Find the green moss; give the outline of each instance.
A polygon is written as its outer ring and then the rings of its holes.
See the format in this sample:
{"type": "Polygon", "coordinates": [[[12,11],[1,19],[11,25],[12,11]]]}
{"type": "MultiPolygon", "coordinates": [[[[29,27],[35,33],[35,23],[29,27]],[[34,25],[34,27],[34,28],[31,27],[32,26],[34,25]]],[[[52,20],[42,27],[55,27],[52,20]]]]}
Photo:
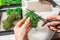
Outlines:
{"type": "Polygon", "coordinates": [[[0,1],[0,6],[2,6],[2,4],[1,0],[0,1]]]}
{"type": "Polygon", "coordinates": [[[36,28],[38,24],[39,18],[34,12],[35,11],[29,11],[24,15],[28,18],[29,16],[31,21],[32,25],[31,23],[31,28],[36,28]]]}
{"type": "Polygon", "coordinates": [[[20,15],[22,12],[22,8],[20,7],[18,7],[14,9],[7,9],[6,11],[8,16],[9,15],[12,13],[18,13],[20,15]]]}
{"type": "Polygon", "coordinates": [[[7,30],[11,28],[13,26],[13,22],[17,20],[20,20],[21,18],[21,16],[17,13],[13,13],[7,16],[9,17],[5,18],[7,19],[3,21],[3,28],[7,30]]]}
{"type": "Polygon", "coordinates": [[[4,5],[2,6],[7,5],[8,6],[12,4],[21,4],[21,0],[0,0],[2,4],[1,6],[4,5]]]}

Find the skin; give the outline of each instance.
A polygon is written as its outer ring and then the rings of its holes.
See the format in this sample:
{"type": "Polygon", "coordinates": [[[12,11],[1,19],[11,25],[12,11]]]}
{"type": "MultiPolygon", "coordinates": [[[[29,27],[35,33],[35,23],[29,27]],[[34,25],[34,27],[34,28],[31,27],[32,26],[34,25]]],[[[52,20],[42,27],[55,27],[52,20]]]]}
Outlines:
{"type": "MultiPolygon", "coordinates": [[[[58,21],[52,21],[54,22],[50,22],[46,24],[44,24],[44,21],[42,25],[45,26],[43,25],[48,25],[49,28],[54,31],[59,32],[60,32],[60,26],[57,26],[55,25],[60,24],[60,22],[58,21]]],[[[53,15],[48,17],[47,16],[47,20],[60,20],[60,15],[56,14],[53,15]]]]}
{"type": "MultiPolygon", "coordinates": [[[[31,28],[30,27],[31,22],[30,21],[30,17],[28,18],[27,19],[25,22],[23,21],[27,18],[24,18],[17,23],[14,28],[14,31],[16,40],[28,40],[28,32],[29,32],[31,28]]],[[[54,22],[50,22],[46,24],[44,24],[44,21],[42,25],[45,26],[43,25],[48,25],[50,29],[55,31],[60,32],[60,26],[56,26],[54,25],[60,24],[60,22],[56,21],[52,21],[54,22]],[[59,28],[59,29],[58,30],[58,28],[59,28]]],[[[48,17],[47,16],[47,21],[48,19],[51,20],[55,20],[59,19],[60,21],[60,16],[56,14],[48,17]]]]}
{"type": "Polygon", "coordinates": [[[30,30],[30,26],[31,22],[30,21],[30,16],[29,19],[28,17],[24,23],[25,18],[24,18],[17,23],[14,28],[14,31],[16,40],[28,40],[28,33],[30,30]]]}

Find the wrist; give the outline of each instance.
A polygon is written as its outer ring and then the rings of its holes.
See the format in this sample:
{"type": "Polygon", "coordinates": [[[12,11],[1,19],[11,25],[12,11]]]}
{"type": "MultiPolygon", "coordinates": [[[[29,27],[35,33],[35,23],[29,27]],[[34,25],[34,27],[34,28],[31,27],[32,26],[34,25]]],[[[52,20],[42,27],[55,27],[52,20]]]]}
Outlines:
{"type": "Polygon", "coordinates": [[[23,40],[25,39],[19,36],[15,36],[15,40],[23,40]]]}
{"type": "Polygon", "coordinates": [[[16,40],[25,40],[22,38],[16,38],[16,40]]]}

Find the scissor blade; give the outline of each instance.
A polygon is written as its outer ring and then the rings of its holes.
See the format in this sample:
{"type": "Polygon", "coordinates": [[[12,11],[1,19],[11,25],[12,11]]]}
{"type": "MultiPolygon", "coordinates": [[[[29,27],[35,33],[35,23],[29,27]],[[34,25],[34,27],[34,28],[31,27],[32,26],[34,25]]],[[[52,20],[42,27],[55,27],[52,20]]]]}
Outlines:
{"type": "MultiPolygon", "coordinates": [[[[39,19],[45,22],[47,20],[43,18],[42,17],[35,13],[35,16],[36,14],[38,18],[39,16],[39,19]]],[[[28,9],[26,9],[29,11],[32,11],[28,9]]]]}

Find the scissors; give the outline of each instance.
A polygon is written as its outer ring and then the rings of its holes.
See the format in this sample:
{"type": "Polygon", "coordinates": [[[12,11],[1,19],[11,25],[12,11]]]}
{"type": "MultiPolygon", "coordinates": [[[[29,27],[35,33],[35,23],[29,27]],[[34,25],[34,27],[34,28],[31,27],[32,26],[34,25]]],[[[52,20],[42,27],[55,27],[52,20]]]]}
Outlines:
{"type": "MultiPolygon", "coordinates": [[[[46,23],[44,24],[54,21],[59,21],[60,23],[60,20],[49,20],[45,19],[40,16],[36,14],[39,18],[41,20],[44,22],[46,23]]],[[[59,24],[55,26],[60,26],[60,24],[59,24]]],[[[29,11],[32,11],[28,9],[26,9],[29,11]]],[[[57,15],[60,15],[60,11],[59,14],[57,15]]]]}

